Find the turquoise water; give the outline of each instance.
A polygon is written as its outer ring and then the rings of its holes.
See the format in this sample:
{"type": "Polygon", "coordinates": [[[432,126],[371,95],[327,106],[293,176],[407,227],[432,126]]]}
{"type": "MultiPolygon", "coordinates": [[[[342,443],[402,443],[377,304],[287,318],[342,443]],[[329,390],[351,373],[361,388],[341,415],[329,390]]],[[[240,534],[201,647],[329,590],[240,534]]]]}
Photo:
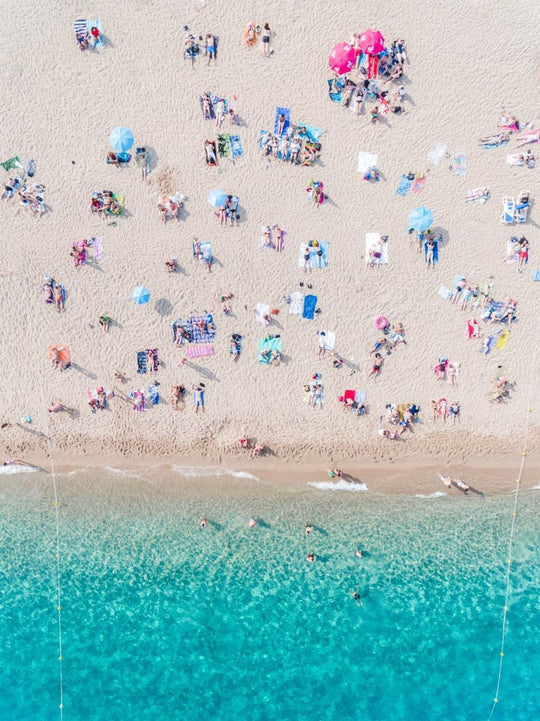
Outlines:
{"type": "MultiPolygon", "coordinates": [[[[371,494],[277,489],[243,478],[208,479],[131,478],[114,474],[97,479],[86,471],[59,478],[62,591],[64,718],[74,721],[200,719],[235,720],[350,719],[381,720],[488,719],[496,684],[512,497],[435,499],[375,497],[371,494]],[[246,521],[255,513],[262,519],[258,527],[249,531],[246,521]],[[364,603],[358,606],[348,592],[359,586],[364,603]],[[197,524],[203,514],[211,523],[204,531],[197,524]],[[304,561],[308,550],[318,555],[315,564],[304,561]],[[308,520],[316,529],[308,538],[303,529],[308,520]],[[353,554],[358,547],[366,552],[361,560],[353,554]]],[[[1,525],[0,720],[39,721],[59,718],[58,643],[55,586],[55,529],[50,477],[39,474],[0,477],[3,512],[1,525]]],[[[539,495],[534,490],[521,496],[517,523],[503,675],[494,719],[517,721],[540,718],[538,630],[540,626],[538,532],[539,495]]]]}

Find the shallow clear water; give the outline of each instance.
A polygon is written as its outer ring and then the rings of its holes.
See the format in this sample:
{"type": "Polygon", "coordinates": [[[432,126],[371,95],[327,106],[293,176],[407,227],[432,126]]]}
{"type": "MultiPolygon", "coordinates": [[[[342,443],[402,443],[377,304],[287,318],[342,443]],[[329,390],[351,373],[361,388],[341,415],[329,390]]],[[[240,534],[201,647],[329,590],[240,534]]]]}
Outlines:
{"type": "MultiPolygon", "coordinates": [[[[371,494],[273,488],[243,477],[163,479],[158,473],[146,479],[113,474],[98,478],[83,471],[59,478],[63,640],[64,719],[88,721],[112,719],[195,720],[203,716],[221,720],[348,719],[382,720],[487,719],[496,686],[512,497],[435,499],[375,497],[371,494]],[[247,520],[256,513],[262,521],[256,529],[248,530],[247,520]],[[364,602],[358,606],[348,592],[358,586],[364,602]],[[204,514],[212,523],[203,531],[197,523],[204,514]],[[316,527],[308,538],[303,529],[308,520],[316,527]],[[308,550],[317,554],[317,563],[305,562],[308,550]],[[362,560],[353,555],[356,547],[366,550],[362,560]]],[[[0,720],[37,721],[59,718],[58,645],[55,586],[55,530],[50,477],[38,473],[0,478],[2,506],[0,574],[0,720]]],[[[522,721],[540,717],[538,633],[539,626],[538,491],[521,495],[517,522],[503,674],[495,720],[522,721]]]]}

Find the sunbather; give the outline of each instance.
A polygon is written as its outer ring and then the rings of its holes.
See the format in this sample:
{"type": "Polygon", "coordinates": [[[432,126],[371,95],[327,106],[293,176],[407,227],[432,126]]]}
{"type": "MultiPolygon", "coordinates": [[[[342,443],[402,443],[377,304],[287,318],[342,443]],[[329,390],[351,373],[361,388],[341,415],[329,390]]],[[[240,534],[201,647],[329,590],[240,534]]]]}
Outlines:
{"type": "Polygon", "coordinates": [[[499,145],[508,141],[510,137],[510,133],[507,131],[503,131],[503,132],[482,138],[478,140],[478,145],[499,145]]]}
{"type": "Polygon", "coordinates": [[[384,361],[382,356],[379,352],[375,353],[375,358],[370,373],[368,374],[368,378],[375,377],[379,375],[382,366],[384,361]]]}
{"type": "Polygon", "coordinates": [[[407,345],[405,338],[405,330],[402,323],[398,323],[395,327],[393,331],[389,336],[392,341],[393,339],[393,348],[395,349],[397,345],[401,342],[406,345],[407,345]]]}
{"type": "Polygon", "coordinates": [[[516,138],[519,141],[516,147],[520,147],[526,144],[538,142],[540,138],[540,128],[535,130],[531,130],[516,138]]]}
{"type": "Polygon", "coordinates": [[[219,130],[225,118],[225,107],[224,100],[220,98],[214,107],[216,120],[216,126],[219,130]]]}
{"type": "Polygon", "coordinates": [[[45,303],[50,304],[54,303],[54,282],[51,278],[50,280],[46,281],[42,288],[44,292],[45,298],[45,303]]]}
{"type": "Polygon", "coordinates": [[[391,82],[395,80],[397,80],[401,78],[403,74],[403,68],[401,64],[398,64],[394,69],[391,74],[388,78],[383,81],[386,83],[391,82]]]}
{"type": "Polygon", "coordinates": [[[218,162],[215,150],[215,144],[210,141],[205,141],[205,151],[206,163],[209,165],[217,165],[218,162]]]}
{"type": "Polygon", "coordinates": [[[56,283],[54,286],[54,301],[57,311],[65,311],[64,294],[61,285],[56,283]]]}
{"type": "Polygon", "coordinates": [[[184,59],[190,60],[192,68],[194,67],[194,63],[195,57],[198,53],[199,49],[194,36],[190,34],[185,37],[184,48],[184,59]]]}
{"type": "Polygon", "coordinates": [[[269,365],[280,365],[281,361],[281,355],[280,353],[277,349],[273,349],[271,353],[269,361],[269,365]]]}
{"type": "Polygon", "coordinates": [[[120,163],[118,156],[115,152],[111,151],[110,150],[107,154],[107,160],[108,164],[112,164],[117,166],[118,168],[120,163]]]}
{"type": "Polygon", "coordinates": [[[215,64],[216,56],[216,39],[211,33],[207,33],[205,40],[205,51],[207,58],[208,66],[213,60],[215,64]]]}
{"type": "Polygon", "coordinates": [[[168,272],[171,273],[177,272],[178,268],[178,262],[176,258],[166,260],[165,265],[166,267],[168,272]]]}

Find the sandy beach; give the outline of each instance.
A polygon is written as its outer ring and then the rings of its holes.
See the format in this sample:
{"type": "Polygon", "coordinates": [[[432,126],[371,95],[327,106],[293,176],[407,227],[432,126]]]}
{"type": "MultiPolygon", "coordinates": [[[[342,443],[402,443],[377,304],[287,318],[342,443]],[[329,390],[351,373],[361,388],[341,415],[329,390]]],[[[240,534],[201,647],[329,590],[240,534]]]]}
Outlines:
{"type": "MultiPolygon", "coordinates": [[[[438,472],[468,473],[482,482],[482,490],[505,491],[512,487],[527,441],[526,487],[538,482],[540,434],[538,290],[532,274],[540,265],[538,246],[538,168],[508,165],[505,157],[539,145],[517,148],[516,133],[501,147],[483,148],[477,140],[497,134],[504,113],[538,128],[540,66],[536,54],[522,51],[536,45],[536,25],[529,12],[503,0],[448,4],[438,0],[414,14],[403,1],[390,8],[344,1],[337,8],[318,1],[305,10],[290,0],[277,6],[237,0],[231,8],[197,0],[182,8],[168,0],[118,5],[107,2],[23,6],[8,0],[3,30],[1,162],[18,156],[24,167],[35,158],[36,172],[29,182],[43,184],[47,212],[37,217],[16,198],[0,202],[4,242],[0,246],[2,406],[1,454],[50,465],[50,453],[59,467],[116,460],[112,465],[158,459],[171,464],[181,459],[247,469],[259,476],[277,472],[324,477],[328,463],[339,463],[363,482],[376,473],[383,491],[409,489],[411,477],[428,493],[438,472]],[[359,117],[328,97],[329,55],[334,46],[368,27],[380,28],[387,41],[404,37],[409,62],[404,62],[405,114],[390,113],[372,125],[373,98],[359,117]],[[260,130],[272,131],[277,107],[290,108],[292,122],[322,129],[320,158],[308,168],[263,155],[258,144],[260,130]],[[483,321],[481,304],[470,303],[465,310],[438,294],[441,285],[451,289],[457,275],[474,287],[491,283],[494,300],[517,300],[516,322],[502,324],[483,321]],[[187,358],[187,345],[172,344],[171,322],[211,314],[216,327],[212,356],[187,358]],[[151,171],[144,181],[133,159],[122,168],[106,164],[113,127],[126,126],[149,154],[151,171]],[[433,211],[433,231],[440,240],[438,265],[427,268],[407,219],[417,205],[433,211]],[[385,355],[380,377],[368,378],[374,359],[368,353],[380,335],[373,322],[380,315],[405,328],[405,340],[385,355]],[[394,442],[377,433],[389,404],[419,405],[419,419],[394,442]],[[199,96],[208,92],[234,102],[238,120],[219,129],[202,115],[199,96]],[[103,49],[79,51],[72,26],[76,17],[99,17],[105,38],[103,49]],[[205,164],[205,144],[220,132],[241,136],[242,156],[220,158],[216,168],[205,164]],[[239,223],[223,227],[206,197],[214,188],[239,197],[239,223]],[[217,62],[209,64],[201,53],[192,65],[183,58],[184,35],[219,37],[217,62]],[[89,211],[92,192],[110,189],[126,198],[122,215],[101,217],[89,211]],[[532,199],[526,223],[502,224],[503,198],[528,190],[532,199]],[[242,34],[248,20],[272,28],[271,56],[242,46],[242,34]],[[305,272],[297,263],[302,247],[312,239],[328,242],[327,266],[305,272]],[[367,267],[365,233],[388,235],[388,265],[367,267]],[[258,361],[259,342],[268,333],[280,336],[284,357],[277,368],[258,361]],[[72,243],[101,237],[103,257],[74,268],[72,243]],[[161,221],[156,198],[178,191],[187,197],[179,220],[161,221]],[[285,299],[294,293],[313,294],[320,312],[311,320],[291,312],[285,299]],[[520,274],[517,262],[506,263],[508,241],[512,235],[529,239],[529,260],[520,274]],[[160,403],[135,413],[130,393],[159,381],[160,403]],[[262,226],[277,224],[288,229],[282,252],[260,247],[262,226]],[[44,302],[43,283],[47,275],[66,287],[65,311],[44,302]],[[367,182],[357,170],[359,152],[377,154],[380,182],[367,182]],[[366,393],[367,415],[355,416],[337,400],[347,390],[366,393]],[[158,348],[159,372],[137,374],[137,352],[158,348]],[[48,346],[69,345],[72,366],[64,371],[51,367],[48,346]],[[460,406],[459,422],[432,415],[431,403],[443,398],[460,406]],[[210,273],[192,256],[195,242],[211,241],[214,260],[210,273]],[[116,392],[105,410],[91,411],[87,393],[101,387],[116,392]],[[403,174],[425,175],[421,193],[396,194],[403,174]],[[252,459],[237,446],[241,435],[267,447],[267,458],[252,459]],[[436,378],[434,368],[442,356],[455,364],[457,385],[436,378]],[[304,387],[319,373],[325,403],[310,407],[304,387]],[[328,199],[316,208],[305,191],[312,179],[322,181],[328,199]],[[318,356],[318,330],[335,334],[335,355],[318,356]],[[180,384],[187,388],[185,409],[175,412],[168,403],[171,387],[180,384]],[[511,392],[499,404],[490,399],[496,377],[507,378],[511,392]],[[191,387],[205,383],[205,413],[192,410],[191,387]],[[257,302],[277,310],[268,328],[255,320],[257,302]],[[466,202],[467,191],[490,186],[488,202],[466,202]],[[151,301],[139,306],[130,299],[136,286],[149,288],[151,301]],[[235,363],[230,352],[231,334],[242,334],[242,352],[235,363]],[[468,338],[468,320],[477,320],[480,337],[468,338]],[[47,406],[61,401],[71,412],[48,413],[47,406]],[[164,261],[178,258],[179,272],[168,273],[164,261]],[[101,314],[113,318],[107,333],[98,325],[101,314]],[[498,332],[488,354],[482,353],[483,341],[498,332]],[[223,313],[221,297],[231,294],[230,313],[223,313]],[[431,151],[446,146],[437,164],[431,151]]],[[[381,84],[393,94],[399,83],[381,84]]],[[[5,183],[18,171],[2,171],[5,183]]]]}

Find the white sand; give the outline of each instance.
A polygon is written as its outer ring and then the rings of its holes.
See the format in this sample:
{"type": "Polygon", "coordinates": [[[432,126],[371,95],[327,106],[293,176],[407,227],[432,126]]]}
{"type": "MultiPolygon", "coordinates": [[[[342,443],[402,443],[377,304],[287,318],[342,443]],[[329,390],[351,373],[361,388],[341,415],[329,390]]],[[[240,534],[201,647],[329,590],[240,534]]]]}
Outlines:
{"type": "Polygon", "coordinates": [[[539,73],[536,31],[540,10],[501,0],[449,3],[436,0],[420,10],[401,0],[381,9],[378,2],[302,3],[285,0],[269,10],[267,2],[188,3],[184,14],[173,0],[76,3],[23,4],[8,0],[2,30],[0,161],[16,155],[37,160],[36,182],[45,183],[49,212],[39,219],[13,201],[0,203],[3,240],[0,247],[3,342],[0,347],[2,416],[13,423],[30,413],[33,424],[3,429],[0,439],[8,455],[45,449],[45,435],[50,432],[55,453],[167,453],[191,451],[214,456],[233,451],[241,428],[283,457],[401,456],[456,458],[478,451],[509,453],[521,449],[527,409],[532,407],[530,442],[533,454],[539,449],[538,321],[540,284],[531,282],[532,269],[540,266],[537,204],[527,225],[506,227],[500,222],[501,198],[528,188],[536,205],[540,195],[539,170],[508,166],[504,160],[516,143],[492,150],[477,148],[477,138],[496,132],[502,106],[538,127],[539,73]],[[370,25],[381,29],[387,40],[404,37],[411,63],[406,66],[408,114],[374,126],[327,99],[328,57],[333,45],[370,25]],[[467,340],[466,318],[480,318],[479,310],[463,313],[436,294],[459,273],[480,284],[493,274],[496,299],[517,298],[519,314],[506,350],[480,355],[479,342],[467,340]],[[293,119],[324,128],[321,162],[310,169],[262,160],[257,144],[259,128],[272,129],[275,106],[290,106],[293,119]],[[150,376],[136,375],[136,350],[158,346],[163,365],[159,373],[163,404],[138,414],[118,397],[107,412],[90,413],[86,389],[112,386],[116,367],[131,378],[121,392],[150,383],[150,376]],[[203,121],[196,96],[207,90],[230,98],[235,94],[242,125],[232,130],[241,136],[245,157],[208,169],[204,163],[204,140],[217,138],[214,122],[203,121]],[[184,351],[172,346],[169,322],[203,310],[213,310],[218,328],[214,356],[179,368],[184,351]],[[450,240],[439,250],[439,266],[429,271],[407,235],[407,215],[417,205],[427,205],[450,240]],[[134,165],[119,169],[105,164],[110,129],[121,123],[134,130],[135,144],[149,147],[156,166],[145,184],[134,165]],[[366,380],[370,364],[367,353],[378,335],[371,321],[380,313],[406,326],[408,344],[388,357],[378,381],[366,380]],[[415,435],[395,444],[376,435],[377,419],[385,404],[415,401],[423,410],[415,435]],[[279,368],[258,365],[256,348],[265,328],[255,323],[253,310],[258,300],[281,310],[272,331],[281,334],[286,362],[279,368]],[[193,70],[182,58],[184,24],[198,35],[211,31],[220,36],[218,64],[209,68],[200,56],[193,70]],[[126,195],[126,211],[115,228],[88,212],[91,190],[105,187],[126,195]],[[242,218],[239,228],[221,228],[205,198],[217,186],[241,197],[242,218]],[[206,382],[206,414],[172,412],[168,404],[170,386],[206,382]],[[323,313],[312,322],[290,314],[282,296],[298,289],[299,280],[312,282],[323,313]],[[99,52],[79,52],[71,23],[79,17],[100,17],[109,45],[99,52]],[[313,238],[329,241],[329,268],[305,275],[297,266],[298,246],[313,238]],[[184,220],[161,224],[155,199],[168,177],[170,192],[179,189],[188,196],[184,220]],[[244,21],[269,22],[275,33],[272,58],[241,46],[244,21]],[[69,253],[72,241],[102,235],[105,258],[97,265],[74,269],[69,253]],[[317,329],[335,330],[337,351],[358,371],[353,375],[317,358],[317,329]],[[367,269],[363,257],[366,231],[390,236],[390,265],[367,269]],[[448,169],[449,159],[430,167],[426,156],[436,141],[467,154],[467,175],[459,178],[448,169]],[[531,242],[529,267],[522,275],[503,261],[509,235],[525,233],[531,242]],[[429,402],[442,396],[462,402],[461,427],[432,423],[429,402]],[[369,417],[345,416],[336,398],[346,387],[368,391],[369,417]],[[498,407],[488,402],[487,393],[498,366],[518,386],[510,401],[498,407]],[[46,273],[67,286],[66,313],[60,314],[43,302],[41,286],[46,273]],[[259,248],[260,225],[277,222],[289,229],[282,254],[259,248]],[[441,354],[461,363],[458,390],[436,383],[432,368],[441,354]],[[356,169],[359,150],[378,154],[383,180],[375,185],[362,181],[356,169]],[[426,188],[421,195],[396,196],[401,173],[429,170],[426,188]],[[192,261],[192,237],[211,241],[217,262],[209,275],[192,261]],[[69,343],[75,367],[64,373],[49,368],[47,345],[69,343]],[[301,386],[317,371],[323,374],[325,408],[308,408],[301,386]],[[304,190],[311,178],[323,180],[331,201],[316,210],[304,190]],[[467,189],[490,185],[492,198],[484,205],[464,202],[467,189]],[[133,287],[141,283],[153,292],[149,305],[138,308],[130,299],[133,287]],[[244,335],[242,357],[235,364],[228,353],[231,331],[244,335]],[[233,317],[222,316],[218,296],[234,292],[233,317]],[[77,413],[46,414],[46,404],[59,399],[77,413]],[[96,320],[104,311],[116,321],[108,334],[102,333],[96,320]],[[168,275],[163,261],[177,256],[183,272],[168,275]]]}

